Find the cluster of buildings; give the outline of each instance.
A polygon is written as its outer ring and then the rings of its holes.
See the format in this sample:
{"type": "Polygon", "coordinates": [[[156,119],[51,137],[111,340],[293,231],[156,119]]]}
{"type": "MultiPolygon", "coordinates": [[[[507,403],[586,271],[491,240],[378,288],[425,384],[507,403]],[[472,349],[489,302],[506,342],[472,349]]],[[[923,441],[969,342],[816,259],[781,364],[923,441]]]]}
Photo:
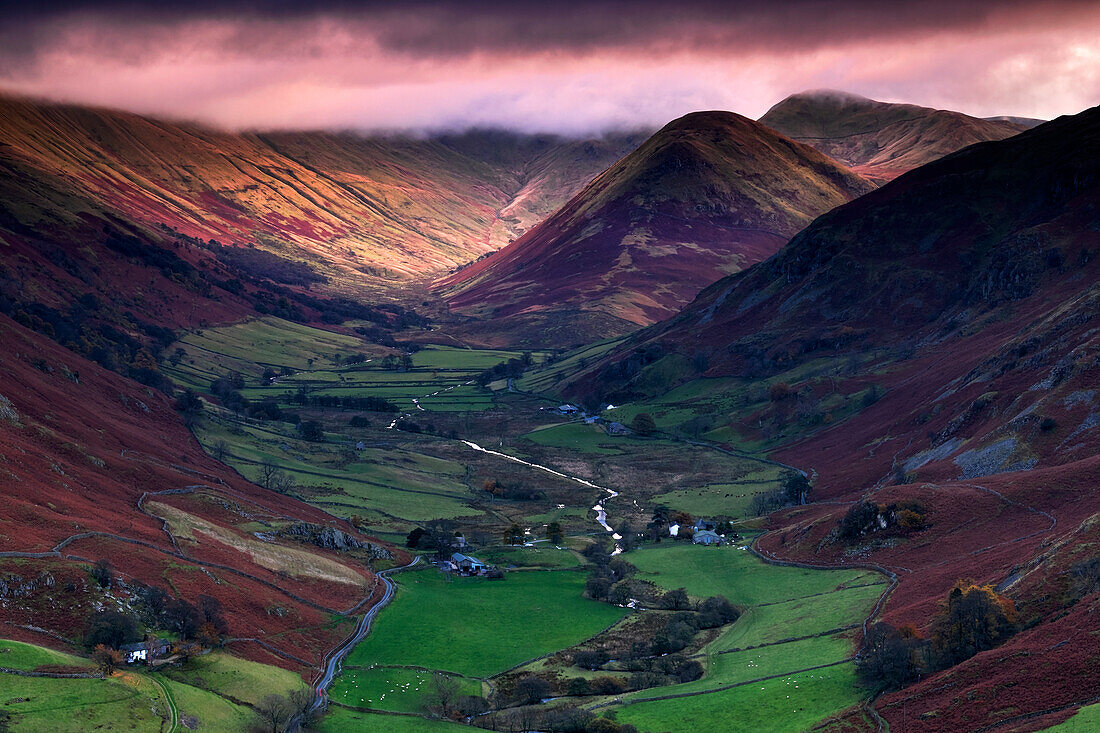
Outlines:
{"type": "MultiPolygon", "coordinates": [[[[719,524],[716,520],[708,519],[699,519],[690,527],[693,544],[720,546],[729,543],[733,543],[742,539],[736,533],[720,534],[717,531],[719,524]]],[[[675,538],[679,538],[684,527],[676,523],[671,523],[669,527],[669,536],[675,538]]]]}

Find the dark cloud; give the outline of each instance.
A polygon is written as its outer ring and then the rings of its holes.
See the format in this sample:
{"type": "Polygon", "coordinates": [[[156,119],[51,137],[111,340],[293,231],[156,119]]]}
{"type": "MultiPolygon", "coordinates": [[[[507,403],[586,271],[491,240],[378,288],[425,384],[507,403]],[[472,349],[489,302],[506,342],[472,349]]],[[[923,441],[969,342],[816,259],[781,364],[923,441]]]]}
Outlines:
{"type": "MultiPolygon", "coordinates": [[[[481,52],[541,52],[647,48],[663,50],[739,48],[811,48],[873,38],[880,40],[942,32],[974,32],[1015,23],[1062,23],[1067,15],[1097,10],[1094,0],[921,0],[885,3],[881,0],[741,0],[737,2],[708,2],[701,0],[621,1],[587,2],[583,0],[488,2],[443,2],[427,0],[384,2],[353,2],[349,0],[205,0],[149,2],[130,0],[46,0],[21,4],[6,15],[8,51],[29,52],[48,38],[35,30],[74,18],[109,21],[112,27],[162,25],[201,20],[260,22],[270,35],[278,24],[307,22],[321,18],[336,18],[388,49],[416,55],[464,55],[481,52]]],[[[261,36],[236,40],[263,48],[261,36]]]]}
{"type": "Polygon", "coordinates": [[[888,101],[906,101],[984,115],[1004,113],[1045,117],[1079,110],[1100,96],[1100,4],[1094,0],[747,0],[711,3],[701,0],[447,2],[416,0],[365,3],[342,0],[165,0],[161,2],[40,0],[5,9],[0,28],[0,90],[240,127],[440,128],[487,124],[550,131],[592,131],[625,126],[657,126],[694,109],[724,108],[756,116],[787,94],[814,87],[838,87],[888,101]]]}

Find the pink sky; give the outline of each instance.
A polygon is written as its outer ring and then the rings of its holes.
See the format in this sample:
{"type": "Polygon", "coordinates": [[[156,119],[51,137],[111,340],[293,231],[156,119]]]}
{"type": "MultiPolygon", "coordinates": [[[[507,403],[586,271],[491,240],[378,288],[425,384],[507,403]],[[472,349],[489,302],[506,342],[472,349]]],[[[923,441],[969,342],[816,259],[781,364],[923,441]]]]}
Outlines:
{"type": "Polygon", "coordinates": [[[60,3],[10,18],[0,36],[0,89],[68,101],[96,104],[238,128],[438,129],[498,125],[532,131],[586,133],[621,127],[657,126],[695,109],[728,109],[756,118],[789,93],[816,88],[842,89],[885,101],[903,101],[986,116],[1002,114],[1048,118],[1100,104],[1100,2],[947,2],[939,0],[907,4],[903,10],[863,0],[774,2],[714,3],[565,3],[555,10],[545,4],[516,2],[503,12],[488,4],[452,5],[435,1],[388,4],[318,3],[313,11],[286,10],[296,4],[210,3],[199,1],[186,4],[159,3],[157,12],[141,10],[141,3],[100,4],[60,3]]]}

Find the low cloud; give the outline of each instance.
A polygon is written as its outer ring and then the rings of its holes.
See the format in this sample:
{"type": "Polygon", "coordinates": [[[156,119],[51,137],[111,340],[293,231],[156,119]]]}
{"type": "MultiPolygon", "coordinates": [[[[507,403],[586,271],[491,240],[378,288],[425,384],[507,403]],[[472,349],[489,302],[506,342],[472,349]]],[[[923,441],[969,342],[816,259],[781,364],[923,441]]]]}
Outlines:
{"type": "Polygon", "coordinates": [[[581,134],[612,128],[654,126],[696,109],[728,109],[756,117],[785,95],[808,88],[840,88],[876,98],[950,108],[978,115],[1010,114],[1045,117],[1080,111],[1100,97],[1100,5],[1076,2],[928,2],[896,5],[852,0],[845,2],[743,2],[732,12],[722,3],[511,3],[505,11],[486,3],[376,3],[363,8],[349,2],[291,3],[197,2],[163,3],[150,10],[137,3],[46,2],[12,16],[0,32],[0,89],[56,99],[117,107],[236,128],[451,129],[477,125],[581,134]]]}

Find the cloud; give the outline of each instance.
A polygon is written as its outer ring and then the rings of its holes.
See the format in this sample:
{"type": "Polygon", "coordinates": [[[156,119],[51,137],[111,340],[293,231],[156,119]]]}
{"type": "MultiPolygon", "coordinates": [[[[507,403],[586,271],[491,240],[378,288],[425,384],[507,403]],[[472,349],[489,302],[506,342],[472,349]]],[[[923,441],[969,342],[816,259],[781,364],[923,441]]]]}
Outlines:
{"type": "Polygon", "coordinates": [[[952,108],[978,115],[1011,114],[1047,117],[1079,110],[1100,98],[1100,6],[1090,2],[930,1],[900,4],[850,0],[745,1],[738,4],[686,1],[673,3],[574,2],[448,3],[408,0],[402,3],[193,1],[185,3],[47,2],[17,10],[0,31],[0,87],[23,93],[202,121],[235,128],[339,127],[436,130],[474,125],[580,133],[616,127],[656,126],[694,109],[722,107],[755,117],[788,93],[819,87],[842,88],[876,98],[952,108]]]}

